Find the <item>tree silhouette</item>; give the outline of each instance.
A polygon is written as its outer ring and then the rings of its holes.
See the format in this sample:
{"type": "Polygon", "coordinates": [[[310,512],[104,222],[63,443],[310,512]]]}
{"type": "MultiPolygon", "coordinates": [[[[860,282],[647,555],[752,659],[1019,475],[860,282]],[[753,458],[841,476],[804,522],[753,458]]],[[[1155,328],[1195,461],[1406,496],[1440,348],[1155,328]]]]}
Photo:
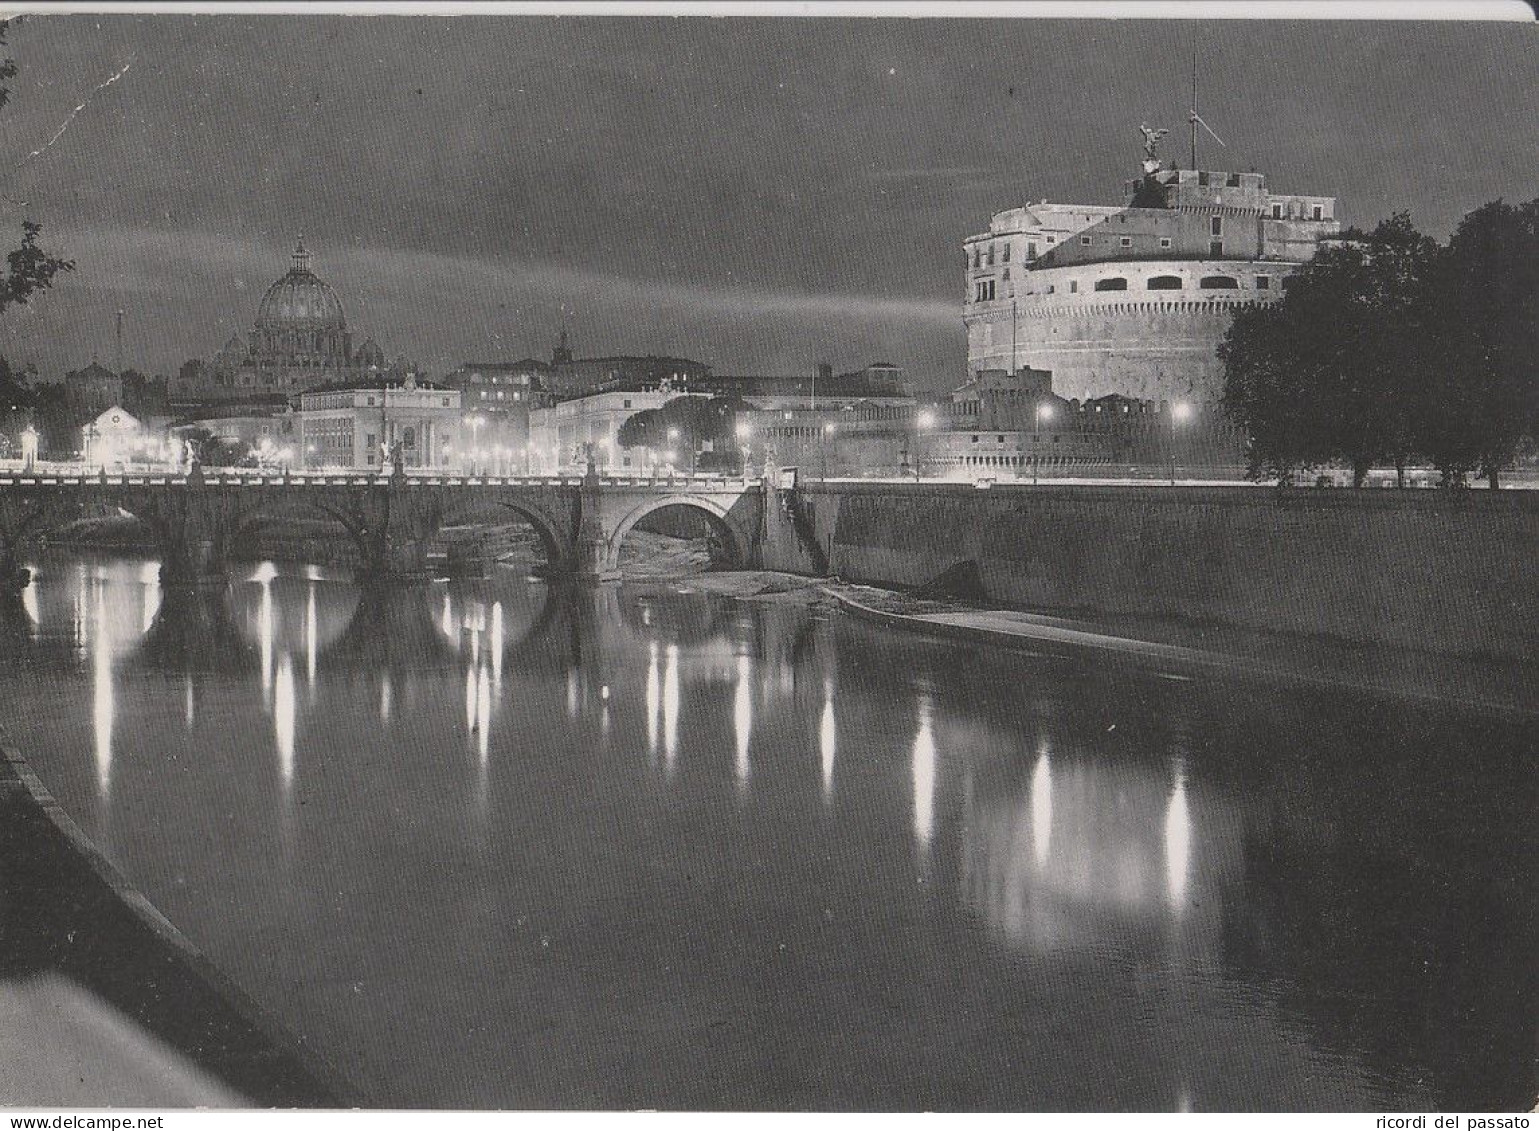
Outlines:
{"type": "Polygon", "coordinates": [[[620,429],[616,440],[621,448],[646,447],[658,453],[676,445],[679,453],[699,452],[698,467],[736,467],[741,462],[736,450],[735,428],[738,416],[752,407],[736,396],[679,396],[670,400],[660,408],[640,411],[627,419],[620,429]],[[670,439],[669,432],[675,428],[678,432],[678,441],[670,439]]]}
{"type": "MultiPolygon", "coordinates": [[[[0,313],[14,304],[25,304],[36,292],[50,288],[59,273],[72,271],[75,263],[51,255],[40,247],[38,241],[43,229],[41,224],[28,219],[23,219],[21,243],[6,255],[7,270],[4,278],[0,280],[0,313]]],[[[13,59],[7,58],[0,62],[0,108],[8,103],[10,95],[10,82],[20,71],[13,59]]],[[[5,392],[6,404],[19,403],[20,389],[7,364],[6,373],[11,383],[5,392]]],[[[0,46],[4,46],[10,21],[0,19],[0,46]]]]}
{"type": "Polygon", "coordinates": [[[1442,473],[1444,484],[1457,485],[1472,471],[1486,477],[1493,488],[1499,485],[1499,470],[1511,463],[1525,436],[1532,436],[1539,423],[1539,203],[1539,199],[1515,207],[1496,200],[1466,215],[1429,274],[1423,300],[1432,332],[1428,337],[1428,360],[1434,371],[1417,415],[1417,432],[1422,451],[1442,473]]]}
{"type": "Polygon", "coordinates": [[[1420,390],[1430,378],[1424,282],[1439,251],[1436,242],[1416,231],[1406,214],[1400,212],[1368,233],[1349,229],[1291,278],[1290,288],[1279,303],[1238,312],[1218,353],[1226,368],[1225,408],[1251,435],[1249,470],[1253,478],[1276,477],[1287,482],[1302,468],[1338,458],[1352,467],[1354,484],[1361,487],[1371,466],[1389,461],[1402,471],[1414,447],[1418,408],[1427,400],[1420,390]]]}

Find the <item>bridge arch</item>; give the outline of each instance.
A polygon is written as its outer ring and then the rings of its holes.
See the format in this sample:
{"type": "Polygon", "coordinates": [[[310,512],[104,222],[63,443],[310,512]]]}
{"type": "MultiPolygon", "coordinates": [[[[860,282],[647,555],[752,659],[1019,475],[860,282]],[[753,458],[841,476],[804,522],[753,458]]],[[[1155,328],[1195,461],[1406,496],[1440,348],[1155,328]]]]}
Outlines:
{"type": "Polygon", "coordinates": [[[569,556],[570,533],[562,531],[560,519],[517,495],[510,493],[489,496],[449,508],[445,513],[442,526],[475,525],[479,523],[499,521],[505,523],[514,518],[524,521],[534,531],[544,553],[548,567],[556,571],[563,567],[569,556]]]}
{"type": "Polygon", "coordinates": [[[637,524],[650,515],[671,507],[681,507],[693,510],[705,516],[712,530],[721,540],[730,564],[737,568],[744,568],[748,563],[746,539],[733,523],[726,508],[713,498],[680,492],[645,500],[635,506],[622,517],[606,540],[603,567],[608,570],[618,570],[621,548],[626,537],[637,524]]]}

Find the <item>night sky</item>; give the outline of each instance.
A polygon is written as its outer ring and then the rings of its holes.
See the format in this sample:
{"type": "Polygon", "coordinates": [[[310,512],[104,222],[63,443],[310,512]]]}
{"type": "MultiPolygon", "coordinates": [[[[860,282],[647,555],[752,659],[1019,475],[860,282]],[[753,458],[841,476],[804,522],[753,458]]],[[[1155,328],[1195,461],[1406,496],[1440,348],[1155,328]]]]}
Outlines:
{"type": "Polygon", "coordinates": [[[295,236],[303,232],[318,273],[339,291],[353,332],[439,372],[462,360],[545,356],[563,324],[578,354],[657,351],[699,358],[724,373],[803,373],[820,358],[842,369],[891,360],[926,387],[949,387],[965,372],[960,242],[998,210],[1035,200],[1117,204],[1140,156],[1139,122],[1171,128],[1170,156],[1185,154],[1191,38],[1199,30],[1203,60],[1199,110],[1229,145],[1203,144],[1204,167],[1263,171],[1276,190],[1337,195],[1346,221],[1369,225],[1397,209],[1441,239],[1465,212],[1487,200],[1539,197],[1539,50],[1532,24],[1086,22],[798,19],[32,16],[10,28],[8,52],[22,68],[0,120],[5,229],[17,233],[23,215],[45,222],[48,245],[79,264],[52,292],[0,319],[0,347],[13,362],[35,361],[46,378],[113,354],[113,311],[126,310],[125,363],[165,373],[249,330],[262,290],[287,268],[295,236]],[[51,147],[31,159],[87,95],[92,97],[51,147]]]}

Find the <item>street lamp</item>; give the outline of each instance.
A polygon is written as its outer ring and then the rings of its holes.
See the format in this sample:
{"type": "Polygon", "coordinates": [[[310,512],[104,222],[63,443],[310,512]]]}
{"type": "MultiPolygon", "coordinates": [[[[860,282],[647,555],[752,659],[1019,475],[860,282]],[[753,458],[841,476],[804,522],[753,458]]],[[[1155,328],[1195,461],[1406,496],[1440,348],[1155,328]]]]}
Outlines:
{"type": "Polygon", "coordinates": [[[928,408],[919,410],[915,416],[916,429],[914,439],[913,467],[916,482],[922,479],[922,468],[923,452],[921,442],[921,437],[936,425],[936,415],[934,411],[928,408]]]}
{"type": "Polygon", "coordinates": [[[1033,466],[1033,485],[1039,484],[1039,466],[1041,457],[1040,450],[1042,420],[1052,420],[1053,412],[1052,405],[1042,401],[1038,401],[1035,406],[1035,429],[1033,437],[1034,447],[1032,466],[1033,466]]]}
{"type": "Polygon", "coordinates": [[[1176,483],[1176,457],[1175,448],[1177,423],[1186,421],[1191,414],[1191,406],[1183,402],[1176,402],[1170,408],[1170,448],[1169,455],[1170,483],[1173,487],[1176,483]]]}
{"type": "Polygon", "coordinates": [[[738,445],[740,457],[740,473],[746,477],[753,430],[751,424],[745,420],[741,420],[736,423],[734,430],[738,445]]]}
{"type": "MultiPolygon", "coordinates": [[[[477,449],[476,442],[479,429],[484,422],[483,417],[473,413],[465,416],[464,421],[471,431],[471,442],[466,452],[474,459],[480,458],[481,454],[477,449]]],[[[469,470],[472,474],[476,474],[476,468],[473,463],[469,470]]]]}

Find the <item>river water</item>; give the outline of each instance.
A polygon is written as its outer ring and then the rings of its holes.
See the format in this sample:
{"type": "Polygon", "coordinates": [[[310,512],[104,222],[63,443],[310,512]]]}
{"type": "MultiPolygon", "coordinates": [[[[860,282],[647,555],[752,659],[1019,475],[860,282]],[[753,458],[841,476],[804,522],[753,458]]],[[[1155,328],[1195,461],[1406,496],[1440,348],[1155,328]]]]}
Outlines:
{"type": "Polygon", "coordinates": [[[256,566],[220,597],[191,600],[162,593],[151,561],[50,556],[3,622],[0,704],[8,733],[87,833],[197,945],[382,1106],[931,1109],[1491,1108],[1532,1103],[1535,1078],[1535,724],[1348,694],[1277,689],[1084,655],[1031,655],[928,641],[794,603],[739,601],[674,585],[552,589],[517,572],[374,597],[315,568],[256,566]]]}

